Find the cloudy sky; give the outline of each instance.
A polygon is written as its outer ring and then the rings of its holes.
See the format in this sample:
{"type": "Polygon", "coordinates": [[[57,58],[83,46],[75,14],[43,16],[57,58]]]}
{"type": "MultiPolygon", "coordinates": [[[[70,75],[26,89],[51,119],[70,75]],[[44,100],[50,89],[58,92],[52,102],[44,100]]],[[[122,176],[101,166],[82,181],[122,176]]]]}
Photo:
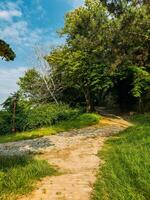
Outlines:
{"type": "Polygon", "coordinates": [[[34,53],[33,49],[36,44],[43,45],[47,48],[63,43],[64,39],[59,37],[56,33],[56,31],[63,27],[64,21],[64,17],[65,13],[83,4],[83,0],[0,0],[0,39],[4,39],[13,49],[16,53],[17,57],[16,57],[15,61],[8,62],[0,60],[0,104],[7,98],[9,94],[17,90],[17,79],[23,74],[26,69],[34,65],[34,53]]]}

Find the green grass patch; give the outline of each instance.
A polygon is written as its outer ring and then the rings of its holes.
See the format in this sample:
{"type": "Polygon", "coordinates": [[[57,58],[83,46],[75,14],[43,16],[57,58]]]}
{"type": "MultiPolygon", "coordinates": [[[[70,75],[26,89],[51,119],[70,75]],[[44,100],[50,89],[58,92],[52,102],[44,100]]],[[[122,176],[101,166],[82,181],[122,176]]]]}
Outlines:
{"type": "Polygon", "coordinates": [[[53,135],[64,131],[68,131],[72,129],[77,129],[92,125],[93,125],[99,122],[100,118],[101,118],[100,115],[94,114],[83,114],[77,117],[77,118],[65,121],[63,121],[55,125],[43,128],[37,129],[37,130],[22,132],[23,133],[10,134],[2,136],[0,136],[0,143],[3,143],[17,141],[21,140],[32,139],[40,137],[49,135],[53,135]]]}
{"type": "Polygon", "coordinates": [[[46,162],[47,161],[36,159],[28,156],[14,156],[12,157],[0,156],[0,200],[16,200],[18,195],[19,196],[28,193],[33,190],[35,185],[36,181],[39,180],[44,177],[48,176],[57,175],[57,171],[46,162]]]}
{"type": "Polygon", "coordinates": [[[150,115],[145,115],[132,116],[131,121],[135,123],[135,126],[129,128],[121,133],[120,135],[112,137],[107,141],[103,149],[99,154],[100,156],[105,162],[102,167],[100,167],[99,173],[94,189],[93,200],[150,200],[150,115]]]}

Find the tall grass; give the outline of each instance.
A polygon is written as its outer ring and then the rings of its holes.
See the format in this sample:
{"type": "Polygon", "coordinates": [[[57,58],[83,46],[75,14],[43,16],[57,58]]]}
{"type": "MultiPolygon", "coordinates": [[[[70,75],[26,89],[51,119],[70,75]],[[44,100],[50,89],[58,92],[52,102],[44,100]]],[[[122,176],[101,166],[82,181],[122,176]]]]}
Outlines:
{"type": "Polygon", "coordinates": [[[93,200],[150,200],[150,115],[140,115],[138,116],[134,116],[131,120],[135,123],[135,127],[131,127],[124,131],[119,135],[108,140],[104,147],[102,152],[99,153],[100,157],[105,161],[104,165],[100,168],[98,177],[94,189],[93,200]]]}
{"type": "Polygon", "coordinates": [[[0,156],[0,200],[8,200],[6,199],[12,200],[16,200],[18,195],[22,195],[27,193],[31,191],[34,187],[35,186],[35,182],[46,176],[49,176],[57,174],[57,171],[52,167],[45,161],[36,159],[31,157],[23,156],[14,156],[12,157],[0,156]]]}

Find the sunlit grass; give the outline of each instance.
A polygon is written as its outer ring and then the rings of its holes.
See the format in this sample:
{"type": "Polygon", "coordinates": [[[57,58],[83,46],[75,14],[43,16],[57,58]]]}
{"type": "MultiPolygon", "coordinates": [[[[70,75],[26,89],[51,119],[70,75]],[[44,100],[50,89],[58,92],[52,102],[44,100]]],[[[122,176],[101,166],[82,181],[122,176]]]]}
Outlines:
{"type": "Polygon", "coordinates": [[[68,131],[72,129],[77,129],[92,125],[98,123],[101,117],[99,115],[95,114],[83,114],[81,115],[75,119],[64,121],[52,126],[38,129],[37,130],[22,132],[23,133],[9,134],[4,136],[0,136],[0,143],[10,142],[22,140],[38,138],[39,137],[50,135],[53,135],[64,131],[68,131]]]}
{"type": "Polygon", "coordinates": [[[14,156],[12,157],[0,156],[0,200],[16,200],[18,196],[29,193],[29,192],[33,190],[35,185],[36,181],[39,180],[44,177],[48,176],[57,175],[57,171],[45,161],[43,160],[36,159],[28,156],[14,156]]]}
{"type": "Polygon", "coordinates": [[[93,200],[149,200],[150,198],[150,115],[139,115],[131,118],[132,122],[134,122],[135,126],[129,128],[116,137],[111,137],[104,146],[103,151],[99,153],[100,157],[105,161],[105,164],[100,168],[98,177],[95,186],[94,191],[93,200]]]}

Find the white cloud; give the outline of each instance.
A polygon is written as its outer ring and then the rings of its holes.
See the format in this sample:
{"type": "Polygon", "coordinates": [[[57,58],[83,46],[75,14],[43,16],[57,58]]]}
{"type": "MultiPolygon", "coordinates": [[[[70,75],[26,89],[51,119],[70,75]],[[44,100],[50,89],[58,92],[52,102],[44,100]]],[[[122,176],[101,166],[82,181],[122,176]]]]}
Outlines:
{"type": "Polygon", "coordinates": [[[27,21],[22,20],[20,21],[9,24],[8,25],[4,27],[0,27],[0,34],[1,38],[7,41],[11,44],[17,45],[21,48],[26,47],[34,47],[38,42],[38,44],[43,43],[44,46],[44,43],[51,42],[52,44],[56,43],[59,44],[62,39],[56,36],[52,30],[48,29],[37,28],[32,30],[31,29],[28,24],[27,21]]]}
{"type": "Polygon", "coordinates": [[[15,42],[16,43],[20,43],[21,41],[21,37],[25,35],[27,33],[28,29],[27,25],[28,27],[28,25],[26,21],[18,21],[20,22],[16,22],[6,26],[4,28],[0,28],[0,34],[2,39],[5,39],[11,41],[11,40],[15,42]]]}
{"type": "Polygon", "coordinates": [[[19,10],[20,9],[20,5],[23,3],[22,0],[16,0],[15,2],[9,1],[5,2],[7,1],[3,2],[5,1],[1,2],[0,3],[0,8],[4,10],[5,9],[12,10],[10,9],[14,10],[15,9],[19,10]]]}
{"type": "Polygon", "coordinates": [[[40,15],[37,17],[40,19],[44,17],[45,15],[46,14],[44,9],[42,5],[42,0],[36,0],[34,1],[33,2],[33,6],[37,8],[36,9],[39,13],[40,15]]]}
{"type": "Polygon", "coordinates": [[[15,22],[8,25],[4,27],[0,28],[0,32],[1,38],[7,41],[8,41],[13,44],[13,43],[19,45],[23,47],[24,46],[32,46],[38,41],[42,40],[42,36],[44,35],[45,30],[41,29],[36,29],[32,30],[30,29],[28,24],[27,21],[21,20],[22,21],[15,22]]]}
{"type": "Polygon", "coordinates": [[[22,15],[22,13],[20,11],[16,10],[0,10],[0,20],[4,20],[8,21],[12,20],[13,17],[21,17],[22,15]]]}
{"type": "Polygon", "coordinates": [[[14,17],[21,17],[22,15],[22,13],[19,7],[19,1],[14,2],[16,3],[11,2],[7,2],[3,3],[5,2],[0,2],[0,20],[3,21],[12,21],[14,17]]]}
{"type": "Polygon", "coordinates": [[[6,68],[0,69],[0,103],[2,103],[9,95],[15,91],[17,91],[18,87],[16,83],[19,77],[23,75],[26,70],[26,68],[24,67],[19,67],[21,68],[16,68],[10,69],[6,68]]]}
{"type": "MultiPolygon", "coordinates": [[[[21,48],[28,47],[32,47],[36,45],[34,44],[41,43],[45,44],[44,43],[49,41],[54,44],[54,43],[58,43],[62,40],[52,34],[54,31],[49,28],[35,28],[33,29],[29,26],[31,25],[30,23],[24,15],[23,17],[22,6],[24,5],[22,0],[16,0],[15,3],[10,1],[3,3],[5,2],[0,2],[0,20],[3,19],[7,20],[7,24],[6,22],[2,23],[0,23],[0,35],[1,39],[6,40],[8,43],[21,48]],[[13,16],[19,17],[14,20],[13,16]]],[[[42,0],[34,0],[33,3],[34,7],[36,7],[35,11],[38,11],[40,17],[44,16],[44,9],[42,6],[42,0]]],[[[26,11],[29,15],[30,17],[31,13],[28,11],[26,11]]],[[[76,4],[80,0],[75,0],[76,4]]],[[[73,2],[72,0],[68,0],[68,1],[73,2]]]]}

